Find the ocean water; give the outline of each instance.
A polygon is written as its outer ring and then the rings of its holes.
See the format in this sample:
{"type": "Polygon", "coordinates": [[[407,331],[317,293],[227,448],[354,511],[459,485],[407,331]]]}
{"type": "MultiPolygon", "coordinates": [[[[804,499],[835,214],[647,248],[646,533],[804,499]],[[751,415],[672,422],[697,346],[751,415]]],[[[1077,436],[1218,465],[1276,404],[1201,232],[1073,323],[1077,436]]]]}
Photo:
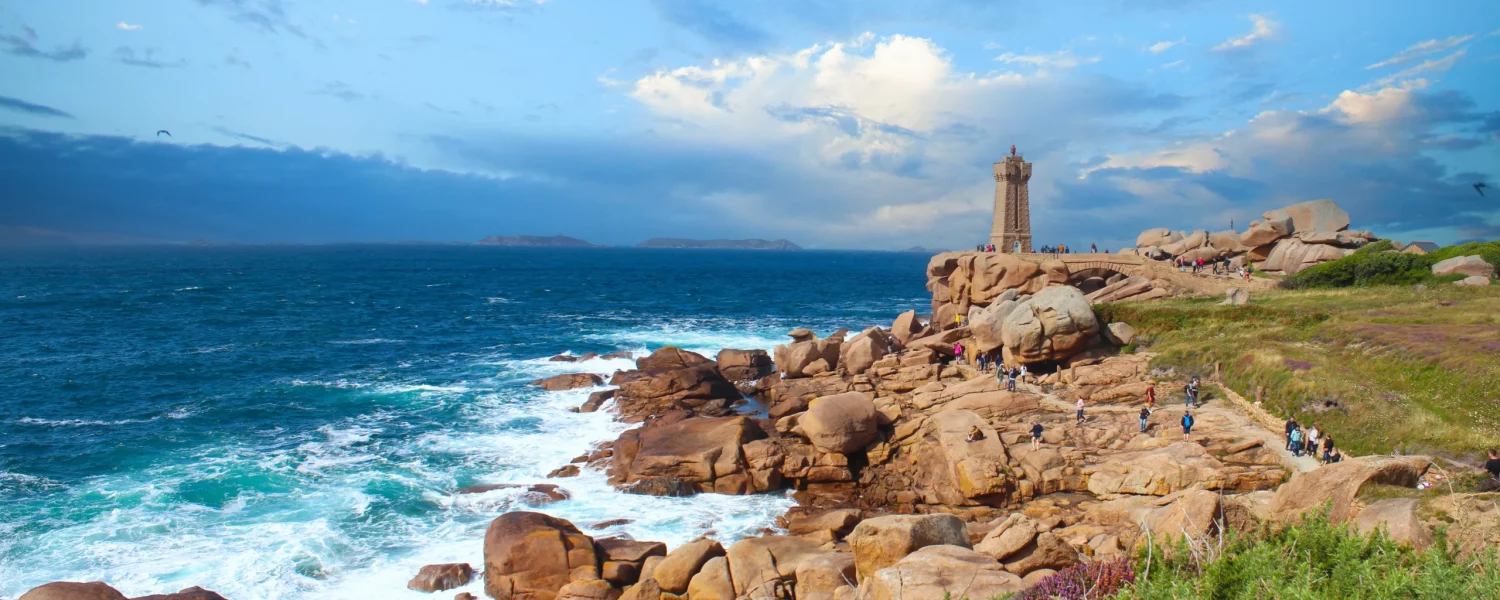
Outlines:
{"type": "Polygon", "coordinates": [[[0,250],[0,598],[14,598],[35,585],[54,580],[105,580],[131,596],[201,585],[235,599],[424,598],[404,584],[423,564],[459,561],[482,565],[482,537],[489,520],[510,509],[533,509],[570,519],[582,527],[607,519],[634,519],[610,530],[676,545],[705,532],[728,541],[765,527],[792,502],[784,495],[657,498],[618,494],[597,471],[558,481],[573,497],[534,508],[514,490],[459,495],[454,491],[473,484],[543,482],[548,472],[627,428],[601,413],[570,413],[592,390],[547,393],[526,385],[529,380],[574,370],[608,375],[631,361],[549,362],[554,353],[630,351],[639,356],[667,344],[712,354],[724,347],[771,349],[793,327],[808,326],[825,335],[837,328],[887,324],[900,310],[925,308],[924,255],[890,253],[498,248],[419,246],[0,250]]]}

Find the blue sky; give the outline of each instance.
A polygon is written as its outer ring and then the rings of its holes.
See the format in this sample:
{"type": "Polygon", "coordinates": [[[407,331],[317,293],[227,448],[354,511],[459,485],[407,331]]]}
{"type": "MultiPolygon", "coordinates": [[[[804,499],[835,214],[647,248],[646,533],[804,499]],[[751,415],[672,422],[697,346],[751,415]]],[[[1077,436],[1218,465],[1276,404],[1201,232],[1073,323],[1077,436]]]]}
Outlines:
{"type": "Polygon", "coordinates": [[[621,245],[650,237],[786,237],[810,247],[890,249],[915,245],[954,248],[980,243],[988,231],[993,184],[988,167],[1014,144],[1035,164],[1031,192],[1036,242],[1121,248],[1148,227],[1240,229],[1267,208],[1327,197],[1349,209],[1356,227],[1404,240],[1500,239],[1500,5],[1492,1],[1411,2],[1166,0],[1037,1],[669,0],[51,0],[0,2],[0,235],[12,240],[305,242],[475,239],[488,234],[566,234],[621,245]],[[1475,181],[1491,181],[1488,198],[1474,192],[1475,181]]]}

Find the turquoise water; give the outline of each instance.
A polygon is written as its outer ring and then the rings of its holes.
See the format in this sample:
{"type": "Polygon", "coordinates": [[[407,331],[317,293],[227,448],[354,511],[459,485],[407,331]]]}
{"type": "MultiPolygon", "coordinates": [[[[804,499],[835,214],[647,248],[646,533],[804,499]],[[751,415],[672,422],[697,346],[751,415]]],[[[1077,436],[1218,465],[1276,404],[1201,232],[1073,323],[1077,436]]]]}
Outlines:
{"type": "MultiPolygon", "coordinates": [[[[769,349],[796,325],[820,332],[888,323],[901,309],[925,309],[924,255],[881,253],[478,248],[418,246],[341,246],[333,247],[166,248],[0,251],[0,573],[0,598],[12,598],[47,580],[103,580],[134,596],[202,585],[234,598],[417,598],[404,583],[424,563],[460,561],[481,564],[483,529],[495,515],[529,506],[514,490],[458,495],[454,490],[479,483],[543,481],[546,473],[626,429],[603,413],[571,414],[591,390],[545,393],[524,384],[540,376],[581,370],[605,375],[632,365],[626,360],[556,363],[545,360],[555,353],[630,351],[639,355],[669,343],[712,355],[723,347],[769,349]]],[[[635,519],[616,531],[675,544],[707,532],[726,540],[766,527],[791,501],[782,495],[672,499],[622,495],[610,490],[599,472],[559,481],[573,498],[536,509],[587,524],[608,519],[635,519]]]]}

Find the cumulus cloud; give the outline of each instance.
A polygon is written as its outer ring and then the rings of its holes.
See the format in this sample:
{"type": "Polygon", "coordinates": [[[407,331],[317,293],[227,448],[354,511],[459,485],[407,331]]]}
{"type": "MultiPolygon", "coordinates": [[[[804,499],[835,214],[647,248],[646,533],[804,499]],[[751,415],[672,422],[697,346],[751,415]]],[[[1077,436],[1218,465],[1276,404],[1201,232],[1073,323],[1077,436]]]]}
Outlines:
{"type": "Polygon", "coordinates": [[[1212,48],[1215,51],[1225,51],[1249,48],[1259,43],[1273,39],[1280,27],[1280,23],[1264,15],[1252,14],[1247,17],[1252,21],[1252,30],[1245,35],[1228,39],[1212,48]]]}
{"type": "Polygon", "coordinates": [[[1170,40],[1158,42],[1146,48],[1148,51],[1154,54],[1159,54],[1166,51],[1175,46],[1185,42],[1185,38],[1174,41],[1170,40]]]}
{"type": "Polygon", "coordinates": [[[1473,35],[1464,35],[1460,36],[1451,36],[1443,40],[1431,39],[1409,46],[1390,58],[1367,66],[1366,69],[1376,69],[1403,63],[1428,55],[1442,52],[1455,47],[1468,41],[1474,37],[1473,35]]]}

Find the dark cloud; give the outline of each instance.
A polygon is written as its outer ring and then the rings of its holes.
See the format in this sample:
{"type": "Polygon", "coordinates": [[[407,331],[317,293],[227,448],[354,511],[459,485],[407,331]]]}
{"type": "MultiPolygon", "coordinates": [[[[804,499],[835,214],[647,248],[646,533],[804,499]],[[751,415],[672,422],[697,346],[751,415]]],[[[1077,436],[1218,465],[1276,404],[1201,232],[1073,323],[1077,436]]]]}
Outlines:
{"type": "Polygon", "coordinates": [[[43,116],[59,117],[70,119],[75,118],[70,113],[48,106],[28,102],[18,99],[4,96],[0,96],[0,108],[4,108],[34,115],[43,116]]]}
{"type": "Polygon", "coordinates": [[[4,47],[4,52],[11,55],[48,60],[59,62],[66,62],[85,58],[89,51],[76,40],[71,46],[59,46],[51,51],[46,51],[39,48],[34,44],[38,39],[37,33],[30,27],[23,25],[20,35],[10,34],[0,35],[0,47],[4,47]]]}
{"type": "Polygon", "coordinates": [[[715,0],[652,0],[652,4],[665,21],[693,32],[712,44],[739,50],[753,50],[764,46],[772,39],[765,29],[735,15],[715,0]]]}
{"type": "Polygon", "coordinates": [[[244,68],[248,69],[252,68],[251,64],[240,57],[238,48],[234,48],[224,59],[224,64],[231,66],[244,68]]]}
{"type": "Polygon", "coordinates": [[[217,126],[212,129],[218,133],[233,138],[274,147],[279,147],[286,146],[287,144],[266,138],[232,130],[221,126],[217,126]]]}
{"type": "Polygon", "coordinates": [[[220,9],[228,12],[232,21],[249,25],[264,33],[277,34],[283,32],[289,33],[298,38],[306,40],[322,48],[322,42],[308,35],[303,28],[292,21],[284,8],[282,0],[195,0],[200,6],[220,9]]]}
{"type": "Polygon", "coordinates": [[[154,49],[148,48],[139,54],[132,48],[123,46],[116,49],[115,56],[119,63],[131,66],[154,69],[171,68],[185,66],[187,63],[185,59],[169,62],[163,62],[156,59],[154,49]]]}

